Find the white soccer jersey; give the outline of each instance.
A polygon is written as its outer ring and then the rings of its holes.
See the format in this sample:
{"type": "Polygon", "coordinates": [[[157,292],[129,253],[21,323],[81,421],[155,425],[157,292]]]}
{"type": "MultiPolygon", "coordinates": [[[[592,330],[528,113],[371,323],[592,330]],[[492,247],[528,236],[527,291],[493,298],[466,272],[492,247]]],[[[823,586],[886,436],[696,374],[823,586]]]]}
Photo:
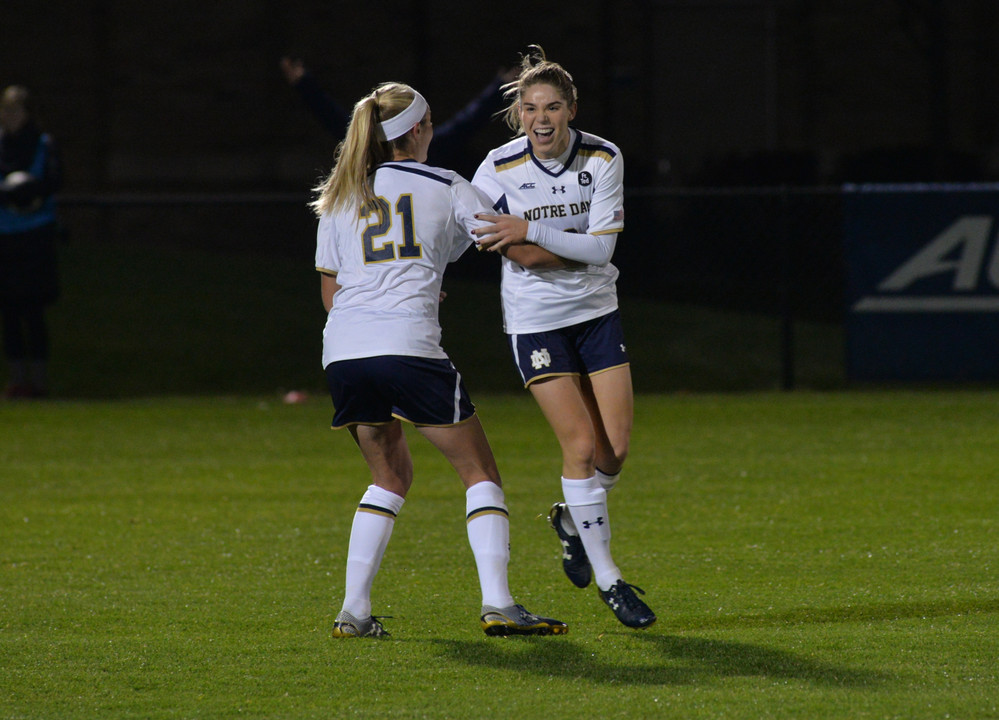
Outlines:
{"type": "Polygon", "coordinates": [[[456,173],[411,161],[383,163],[375,172],[373,187],[379,206],[363,214],[354,209],[321,216],[317,233],[316,270],[335,275],[341,289],[335,294],[324,332],[323,368],[333,361],[384,355],[402,355],[432,358],[447,358],[441,346],[441,330],[438,317],[439,299],[445,265],[459,258],[473,241],[471,229],[487,224],[473,219],[476,212],[489,212],[489,200],[456,173]]]}
{"type": "MultiPolygon", "coordinates": [[[[612,143],[591,134],[571,130],[570,148],[564,164],[535,158],[528,138],[522,136],[490,152],[477,170],[472,183],[488,195],[497,210],[551,226],[565,232],[599,235],[622,232],[624,223],[623,196],[623,160],[620,150],[612,143]]],[[[556,329],[603,316],[617,308],[616,280],[619,272],[611,263],[567,269],[531,270],[503,257],[502,288],[504,331],[510,334],[532,333],[556,329]]]]}

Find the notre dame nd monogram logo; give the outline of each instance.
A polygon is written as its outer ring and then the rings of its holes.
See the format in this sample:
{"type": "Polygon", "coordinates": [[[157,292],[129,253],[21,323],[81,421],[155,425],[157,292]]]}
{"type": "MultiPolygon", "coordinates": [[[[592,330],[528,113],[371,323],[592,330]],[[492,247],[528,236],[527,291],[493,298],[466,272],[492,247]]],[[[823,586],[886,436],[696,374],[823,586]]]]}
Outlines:
{"type": "Polygon", "coordinates": [[[551,363],[551,357],[547,348],[541,348],[543,349],[533,351],[530,357],[530,359],[532,366],[535,370],[539,370],[544,367],[549,367],[551,363]]]}

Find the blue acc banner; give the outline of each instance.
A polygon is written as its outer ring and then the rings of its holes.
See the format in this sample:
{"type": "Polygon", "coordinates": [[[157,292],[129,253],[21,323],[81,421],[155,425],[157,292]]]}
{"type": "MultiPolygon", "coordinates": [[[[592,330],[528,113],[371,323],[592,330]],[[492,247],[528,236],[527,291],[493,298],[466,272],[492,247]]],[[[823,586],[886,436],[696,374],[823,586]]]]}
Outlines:
{"type": "Polygon", "coordinates": [[[908,381],[991,381],[999,379],[999,185],[861,185],[844,187],[845,248],[847,271],[847,304],[846,341],[848,378],[861,381],[903,380],[908,381]]]}

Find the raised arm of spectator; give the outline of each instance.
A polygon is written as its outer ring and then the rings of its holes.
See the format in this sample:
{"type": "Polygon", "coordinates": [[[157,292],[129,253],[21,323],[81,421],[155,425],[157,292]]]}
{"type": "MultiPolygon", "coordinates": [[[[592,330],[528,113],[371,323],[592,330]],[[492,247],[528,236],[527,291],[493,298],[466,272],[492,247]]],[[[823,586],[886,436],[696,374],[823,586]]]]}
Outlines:
{"type": "Polygon", "coordinates": [[[435,154],[446,156],[453,152],[458,151],[476,131],[488,123],[494,114],[502,107],[503,101],[502,87],[516,77],[518,70],[501,69],[489,84],[457,113],[442,124],[435,124],[435,136],[433,149],[435,154]]]}
{"type": "Polygon", "coordinates": [[[280,62],[281,69],[287,81],[295,90],[311,112],[327,131],[334,135],[337,140],[343,138],[350,118],[349,113],[321,86],[316,78],[304,65],[301,60],[285,57],[280,62]]]}

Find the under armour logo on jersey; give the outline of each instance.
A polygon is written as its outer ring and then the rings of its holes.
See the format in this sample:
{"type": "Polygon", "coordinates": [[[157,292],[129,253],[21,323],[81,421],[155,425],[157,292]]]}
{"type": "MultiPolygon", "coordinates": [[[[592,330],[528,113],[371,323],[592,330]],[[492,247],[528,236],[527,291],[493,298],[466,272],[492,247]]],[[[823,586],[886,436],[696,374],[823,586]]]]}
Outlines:
{"type": "Polygon", "coordinates": [[[620,344],[620,348],[622,352],[626,352],[626,347],[624,343],[620,344]]]}
{"type": "Polygon", "coordinates": [[[535,187],[535,183],[533,182],[526,182],[521,185],[519,189],[521,190],[534,189],[535,187]]]}
{"type": "Polygon", "coordinates": [[[549,367],[551,364],[551,357],[547,348],[541,348],[543,349],[533,351],[530,357],[531,364],[534,370],[539,370],[544,367],[549,367]]]}
{"type": "Polygon", "coordinates": [[[566,192],[565,185],[564,185],[560,187],[556,186],[552,186],[552,194],[556,194],[560,192],[563,194],[566,192]]]}
{"type": "Polygon", "coordinates": [[[585,529],[589,529],[593,525],[599,526],[604,524],[604,520],[602,516],[600,516],[594,521],[590,521],[588,520],[581,523],[585,529]]]}

